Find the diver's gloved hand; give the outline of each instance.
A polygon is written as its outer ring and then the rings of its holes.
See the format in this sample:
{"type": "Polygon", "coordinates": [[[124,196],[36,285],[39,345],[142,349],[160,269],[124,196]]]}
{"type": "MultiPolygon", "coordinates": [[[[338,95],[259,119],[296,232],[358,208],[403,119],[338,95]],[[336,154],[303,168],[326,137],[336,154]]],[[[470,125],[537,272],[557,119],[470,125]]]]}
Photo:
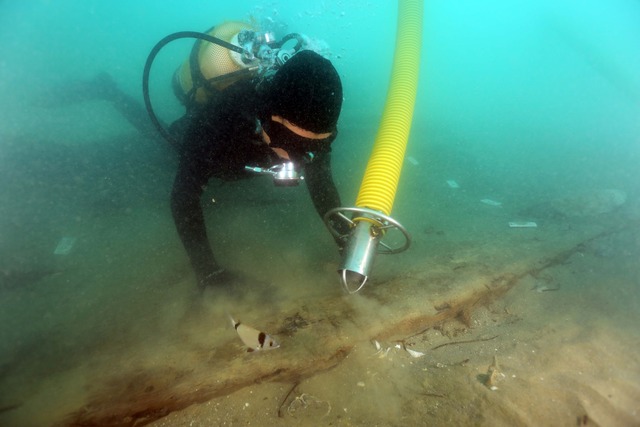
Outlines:
{"type": "Polygon", "coordinates": [[[204,292],[206,288],[222,290],[233,294],[237,293],[254,292],[257,287],[261,287],[265,285],[265,283],[260,283],[260,281],[252,278],[240,272],[224,269],[219,269],[198,280],[198,287],[201,292],[204,292]]]}
{"type": "Polygon", "coordinates": [[[201,291],[209,287],[222,287],[231,284],[233,281],[233,276],[226,270],[221,268],[217,270],[210,273],[205,276],[198,279],[198,286],[201,291]]]}
{"type": "Polygon", "coordinates": [[[331,227],[340,234],[337,236],[333,236],[334,240],[337,244],[340,255],[342,255],[345,247],[348,241],[348,237],[351,232],[351,227],[348,222],[344,221],[330,221],[331,227]]]}
{"type": "Polygon", "coordinates": [[[334,237],[334,241],[335,241],[338,248],[339,255],[342,256],[344,252],[346,244],[347,244],[347,240],[338,237],[334,237]]]}

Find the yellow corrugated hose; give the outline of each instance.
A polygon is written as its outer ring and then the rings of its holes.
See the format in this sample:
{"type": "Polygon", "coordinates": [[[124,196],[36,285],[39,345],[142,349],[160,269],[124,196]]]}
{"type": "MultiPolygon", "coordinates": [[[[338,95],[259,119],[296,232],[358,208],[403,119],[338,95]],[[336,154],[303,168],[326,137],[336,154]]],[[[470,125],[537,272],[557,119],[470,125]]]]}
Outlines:
{"type": "Polygon", "coordinates": [[[398,25],[394,58],[390,86],[381,122],[356,202],[357,207],[372,209],[390,216],[398,184],[411,125],[417,90],[422,34],[423,0],[399,0],[398,11],[398,25]]]}

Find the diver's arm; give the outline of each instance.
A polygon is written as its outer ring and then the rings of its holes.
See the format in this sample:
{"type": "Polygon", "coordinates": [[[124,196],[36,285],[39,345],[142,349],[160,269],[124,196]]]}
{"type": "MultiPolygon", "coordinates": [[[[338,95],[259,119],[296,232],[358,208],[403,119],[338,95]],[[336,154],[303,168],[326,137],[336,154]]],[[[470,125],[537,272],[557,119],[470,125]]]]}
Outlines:
{"type": "MultiPolygon", "coordinates": [[[[314,205],[318,213],[322,218],[329,210],[343,206],[342,205],[339,194],[332,177],[330,158],[330,153],[319,154],[313,162],[305,166],[305,181],[308,188],[314,205]]],[[[338,231],[341,236],[348,235],[350,231],[348,224],[343,221],[330,221],[331,227],[338,231]]],[[[342,252],[345,241],[338,237],[333,237],[336,243],[340,252],[342,252]]]]}
{"type": "Polygon", "coordinates": [[[208,239],[201,202],[201,195],[209,177],[207,165],[203,162],[198,160],[195,156],[183,155],[181,159],[171,195],[171,208],[176,228],[190,260],[199,284],[202,286],[209,276],[214,275],[221,270],[215,259],[208,239]]]}
{"type": "Polygon", "coordinates": [[[318,154],[314,161],[306,165],[304,175],[306,184],[309,190],[312,201],[317,212],[322,217],[331,209],[341,206],[341,202],[340,197],[332,177],[330,157],[330,153],[318,154]]]}

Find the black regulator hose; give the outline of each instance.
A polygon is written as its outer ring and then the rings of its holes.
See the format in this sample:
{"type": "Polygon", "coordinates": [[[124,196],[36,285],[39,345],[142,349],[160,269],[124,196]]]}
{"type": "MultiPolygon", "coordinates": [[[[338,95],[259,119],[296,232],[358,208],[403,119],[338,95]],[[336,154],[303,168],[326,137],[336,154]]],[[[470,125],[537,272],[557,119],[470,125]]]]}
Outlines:
{"type": "Polygon", "coordinates": [[[223,40],[201,32],[185,31],[173,33],[160,40],[152,49],[148,56],[144,67],[142,84],[143,96],[146,109],[152,122],[164,139],[173,145],[177,142],[159,120],[154,111],[151,103],[149,91],[149,77],[152,64],[160,50],[169,43],[175,40],[186,38],[193,38],[207,41],[221,46],[232,51],[242,54],[246,53],[244,49],[223,40]]]}
{"type": "Polygon", "coordinates": [[[300,34],[296,33],[291,33],[284,36],[280,41],[270,44],[271,47],[276,48],[280,48],[291,39],[295,39],[297,42],[293,49],[297,53],[304,44],[304,39],[300,34]]]}

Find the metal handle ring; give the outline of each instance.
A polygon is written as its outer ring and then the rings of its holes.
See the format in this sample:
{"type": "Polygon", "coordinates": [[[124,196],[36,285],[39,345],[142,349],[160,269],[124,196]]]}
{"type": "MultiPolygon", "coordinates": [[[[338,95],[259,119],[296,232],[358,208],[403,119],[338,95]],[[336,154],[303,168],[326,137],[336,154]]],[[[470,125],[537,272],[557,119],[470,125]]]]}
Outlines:
{"type": "Polygon", "coordinates": [[[409,248],[411,241],[411,237],[407,230],[397,221],[387,215],[369,208],[351,207],[339,207],[331,210],[325,214],[324,221],[332,235],[336,238],[343,240],[347,239],[349,235],[340,233],[335,227],[331,220],[335,218],[347,223],[350,229],[357,225],[358,220],[355,221],[347,216],[346,213],[355,213],[362,217],[362,220],[367,220],[372,222],[377,229],[383,231],[395,229],[399,230],[403,235],[405,239],[402,245],[397,247],[393,247],[385,243],[381,240],[377,249],[377,253],[384,254],[393,254],[401,252],[409,248]]]}

